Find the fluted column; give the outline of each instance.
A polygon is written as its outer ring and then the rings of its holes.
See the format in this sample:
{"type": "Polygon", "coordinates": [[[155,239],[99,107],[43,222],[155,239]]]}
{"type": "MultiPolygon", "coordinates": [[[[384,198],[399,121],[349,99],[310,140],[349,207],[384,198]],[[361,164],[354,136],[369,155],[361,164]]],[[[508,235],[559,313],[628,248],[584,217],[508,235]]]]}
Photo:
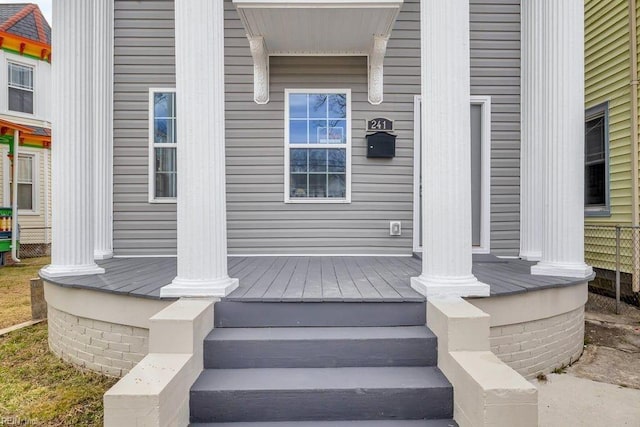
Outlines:
{"type": "Polygon", "coordinates": [[[544,92],[545,106],[542,124],[544,144],[543,191],[543,211],[542,260],[532,268],[533,274],[586,278],[592,274],[592,269],[584,263],[584,52],[584,2],[580,0],[543,0],[543,34],[544,92]]]}
{"type": "Polygon", "coordinates": [[[222,0],[175,0],[177,134],[178,140],[177,159],[178,163],[177,212],[177,276],[171,284],[161,289],[162,297],[199,296],[225,296],[238,286],[238,280],[229,278],[227,271],[227,246],[225,180],[224,47],[224,21],[222,0]]]}
{"type": "Polygon", "coordinates": [[[421,31],[422,131],[423,244],[422,275],[411,280],[412,287],[425,295],[480,296],[489,296],[489,286],[478,281],[472,273],[472,246],[470,130],[470,81],[469,0],[421,0],[421,31]]]}
{"type": "Polygon", "coordinates": [[[54,59],[52,63],[53,114],[52,121],[52,180],[54,184],[52,188],[52,263],[41,271],[44,277],[50,277],[95,274],[105,272],[94,263],[94,135],[92,130],[94,122],[93,93],[93,43],[94,39],[93,14],[97,0],[56,0],[53,5],[53,45],[54,59]]]}
{"type": "Polygon", "coordinates": [[[521,114],[521,173],[520,257],[526,260],[539,261],[542,256],[542,230],[543,178],[542,174],[543,164],[543,115],[545,111],[543,87],[544,82],[543,75],[545,65],[542,50],[543,38],[543,0],[526,0],[521,3],[521,114]]]}
{"type": "Polygon", "coordinates": [[[96,150],[95,155],[95,199],[96,203],[95,218],[95,234],[94,259],[107,259],[113,257],[113,70],[113,56],[114,6],[113,0],[104,0],[96,3],[96,7],[94,15],[94,32],[95,36],[94,49],[94,77],[95,122],[93,127],[96,150]]]}

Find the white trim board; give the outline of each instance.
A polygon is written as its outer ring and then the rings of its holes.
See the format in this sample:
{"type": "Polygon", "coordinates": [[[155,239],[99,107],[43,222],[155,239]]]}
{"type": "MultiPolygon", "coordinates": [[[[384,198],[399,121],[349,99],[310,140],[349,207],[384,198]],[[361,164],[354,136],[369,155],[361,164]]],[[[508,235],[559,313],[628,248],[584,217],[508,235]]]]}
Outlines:
{"type": "MultiPolygon", "coordinates": [[[[473,253],[480,254],[490,253],[491,231],[491,96],[471,96],[470,105],[482,105],[481,166],[481,216],[480,220],[481,228],[480,233],[481,245],[473,247],[473,253]]],[[[422,248],[419,243],[421,230],[420,223],[420,187],[421,153],[421,116],[420,112],[421,102],[421,95],[414,95],[414,186],[413,209],[413,251],[422,253],[422,248]]]]}

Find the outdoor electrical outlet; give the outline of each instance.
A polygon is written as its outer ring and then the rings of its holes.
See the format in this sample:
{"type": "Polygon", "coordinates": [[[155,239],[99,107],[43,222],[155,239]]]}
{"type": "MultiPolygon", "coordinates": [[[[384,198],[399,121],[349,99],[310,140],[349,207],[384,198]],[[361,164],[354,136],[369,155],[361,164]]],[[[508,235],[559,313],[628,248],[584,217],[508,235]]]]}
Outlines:
{"type": "Polygon", "coordinates": [[[401,226],[401,222],[399,221],[391,221],[390,224],[390,235],[393,236],[400,236],[402,232],[401,226]]]}

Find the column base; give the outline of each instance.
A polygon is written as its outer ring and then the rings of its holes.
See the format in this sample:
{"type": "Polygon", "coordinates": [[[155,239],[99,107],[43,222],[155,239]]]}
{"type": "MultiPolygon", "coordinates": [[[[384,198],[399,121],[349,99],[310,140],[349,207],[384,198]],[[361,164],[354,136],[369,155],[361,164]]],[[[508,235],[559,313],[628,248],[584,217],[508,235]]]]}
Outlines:
{"type": "Polygon", "coordinates": [[[95,250],[94,253],[94,259],[97,260],[104,260],[113,258],[113,251],[105,251],[95,250]]]}
{"type": "Polygon", "coordinates": [[[239,279],[228,278],[217,280],[197,280],[183,279],[176,277],[172,283],[163,287],[160,294],[161,298],[199,297],[222,297],[226,296],[235,290],[239,285],[239,279]]]}
{"type": "Polygon", "coordinates": [[[458,277],[426,276],[422,275],[418,277],[411,278],[411,287],[419,293],[428,298],[433,296],[454,297],[485,297],[490,295],[490,286],[479,281],[473,275],[458,277]]]}
{"type": "Polygon", "coordinates": [[[51,278],[71,276],[79,276],[100,274],[104,274],[105,270],[94,263],[93,264],[79,265],[49,265],[40,270],[40,275],[45,278],[51,278]]]}
{"type": "Polygon", "coordinates": [[[542,252],[521,252],[519,257],[523,260],[536,262],[541,260],[542,258],[542,252]]]}
{"type": "Polygon", "coordinates": [[[531,274],[534,275],[552,276],[589,279],[594,275],[592,267],[584,263],[558,263],[542,261],[531,267],[531,274]]]}

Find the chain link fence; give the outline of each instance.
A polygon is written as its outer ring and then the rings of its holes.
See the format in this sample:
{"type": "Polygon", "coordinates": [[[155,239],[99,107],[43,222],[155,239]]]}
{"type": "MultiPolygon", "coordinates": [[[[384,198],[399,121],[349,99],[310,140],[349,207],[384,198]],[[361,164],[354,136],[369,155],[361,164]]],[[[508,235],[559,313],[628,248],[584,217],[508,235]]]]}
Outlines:
{"type": "MultiPolygon", "coordinates": [[[[593,267],[597,277],[589,283],[589,290],[593,293],[611,298],[615,312],[619,314],[624,304],[640,307],[640,227],[627,226],[585,225],[585,261],[593,267]]],[[[605,305],[607,299],[598,298],[605,305]]]]}
{"type": "Polygon", "coordinates": [[[20,259],[27,258],[50,256],[51,244],[51,227],[20,227],[19,236],[20,244],[18,250],[18,256],[20,259]]]}

